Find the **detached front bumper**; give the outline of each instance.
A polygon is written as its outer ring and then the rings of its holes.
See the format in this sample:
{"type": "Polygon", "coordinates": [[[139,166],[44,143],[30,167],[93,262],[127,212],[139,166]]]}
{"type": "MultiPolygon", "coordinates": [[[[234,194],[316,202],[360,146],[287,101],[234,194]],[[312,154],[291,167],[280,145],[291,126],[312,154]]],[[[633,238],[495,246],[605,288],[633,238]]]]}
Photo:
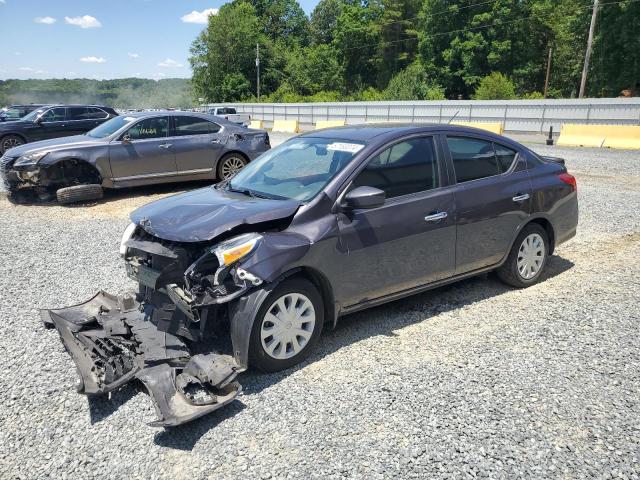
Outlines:
{"type": "Polygon", "coordinates": [[[241,385],[234,379],[242,370],[232,357],[214,352],[203,354],[191,355],[187,346],[179,337],[160,330],[146,318],[140,307],[133,297],[112,295],[100,292],[87,302],[67,308],[41,311],[42,320],[47,325],[56,328],[66,349],[75,363],[79,376],[77,388],[80,393],[95,395],[108,393],[136,378],[143,382],[153,401],[158,418],[149,424],[153,426],[174,426],[188,422],[218,409],[234,400],[241,391],[241,385]]]}

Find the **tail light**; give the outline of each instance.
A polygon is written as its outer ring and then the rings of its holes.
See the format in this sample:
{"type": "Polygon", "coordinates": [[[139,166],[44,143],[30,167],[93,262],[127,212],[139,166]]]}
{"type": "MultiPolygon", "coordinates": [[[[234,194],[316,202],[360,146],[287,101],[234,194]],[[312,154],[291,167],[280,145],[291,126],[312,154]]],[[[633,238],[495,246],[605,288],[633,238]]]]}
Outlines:
{"type": "Polygon", "coordinates": [[[268,133],[265,133],[264,143],[269,146],[270,146],[270,139],[268,133]]]}
{"type": "Polygon", "coordinates": [[[563,173],[559,175],[559,179],[563,182],[571,186],[572,187],[572,191],[577,191],[577,183],[576,178],[572,175],[568,173],[563,173]]]}

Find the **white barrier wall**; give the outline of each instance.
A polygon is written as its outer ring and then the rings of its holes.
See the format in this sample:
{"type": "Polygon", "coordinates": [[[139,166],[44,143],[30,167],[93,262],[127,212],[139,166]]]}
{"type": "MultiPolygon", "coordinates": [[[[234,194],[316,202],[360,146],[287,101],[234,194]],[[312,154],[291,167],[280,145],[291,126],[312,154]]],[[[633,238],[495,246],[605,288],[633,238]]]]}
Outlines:
{"type": "Polygon", "coordinates": [[[251,114],[252,119],[264,120],[268,126],[275,120],[298,120],[303,127],[313,125],[319,120],[345,120],[347,124],[382,121],[426,122],[441,123],[446,122],[457,113],[455,120],[462,121],[502,122],[506,132],[547,132],[552,125],[555,132],[559,132],[560,126],[565,123],[579,123],[640,125],[640,98],[615,98],[613,99],[527,100],[499,101],[405,101],[381,102],[302,103],[281,104],[265,103],[252,103],[228,104],[236,107],[239,112],[251,114]]]}

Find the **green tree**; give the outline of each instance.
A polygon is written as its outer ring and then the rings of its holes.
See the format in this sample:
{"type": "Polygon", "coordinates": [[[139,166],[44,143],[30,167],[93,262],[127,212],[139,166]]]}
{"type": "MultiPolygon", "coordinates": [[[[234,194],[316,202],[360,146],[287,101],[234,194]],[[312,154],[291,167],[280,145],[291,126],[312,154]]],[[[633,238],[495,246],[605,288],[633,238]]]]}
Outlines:
{"type": "Polygon", "coordinates": [[[476,90],[473,98],[479,100],[490,100],[515,99],[516,97],[514,84],[504,75],[498,72],[492,72],[491,74],[483,78],[476,90]]]}
{"type": "Polygon", "coordinates": [[[333,49],[328,45],[317,45],[293,50],[287,56],[286,69],[286,79],[292,90],[302,95],[313,95],[322,91],[341,91],[343,87],[343,71],[333,49]]]}
{"type": "Polygon", "coordinates": [[[441,100],[445,98],[443,88],[429,80],[425,70],[419,62],[415,62],[395,75],[391,80],[383,93],[384,100],[441,100]]]}
{"type": "Polygon", "coordinates": [[[314,44],[328,44],[333,41],[337,27],[338,19],[342,12],[343,0],[320,0],[311,14],[310,19],[310,28],[311,42],[314,44]]]}
{"type": "Polygon", "coordinates": [[[261,30],[261,25],[254,7],[244,2],[224,4],[217,15],[209,17],[208,25],[192,44],[190,61],[193,72],[193,85],[196,95],[213,102],[239,100],[250,91],[255,91],[255,47],[257,43],[265,43],[261,30]]]}
{"type": "Polygon", "coordinates": [[[309,34],[309,21],[305,13],[296,0],[250,0],[250,3],[254,6],[256,14],[260,20],[262,30],[270,41],[282,41],[288,44],[300,43],[305,46],[308,42],[309,34]]]}
{"type": "Polygon", "coordinates": [[[369,86],[375,85],[381,59],[377,52],[380,41],[380,26],[379,22],[382,12],[381,4],[372,2],[365,4],[357,2],[343,5],[342,11],[338,19],[333,44],[343,68],[346,87],[352,91],[362,90],[369,86]]]}

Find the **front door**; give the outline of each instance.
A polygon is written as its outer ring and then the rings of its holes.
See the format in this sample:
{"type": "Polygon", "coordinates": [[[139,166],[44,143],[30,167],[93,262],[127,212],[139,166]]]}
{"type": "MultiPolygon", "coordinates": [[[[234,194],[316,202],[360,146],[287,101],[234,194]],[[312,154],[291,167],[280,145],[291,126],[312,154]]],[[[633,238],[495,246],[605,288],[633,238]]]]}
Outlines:
{"type": "Polygon", "coordinates": [[[176,158],[177,171],[182,175],[198,175],[210,173],[215,176],[215,166],[224,149],[222,137],[218,132],[222,129],[218,124],[199,117],[177,115],[173,117],[174,129],[171,140],[176,158]]]}
{"type": "Polygon", "coordinates": [[[462,274],[498,263],[508,252],[519,227],[529,215],[531,203],[531,185],[527,170],[525,157],[517,154],[515,150],[480,137],[450,136],[446,140],[457,183],[455,190],[456,207],[457,211],[456,274],[462,274]]]}
{"type": "Polygon", "coordinates": [[[140,120],[132,125],[119,139],[112,141],[109,147],[110,164],[115,183],[124,186],[160,182],[175,179],[176,175],[175,157],[171,142],[167,137],[169,129],[169,116],[159,116],[140,120]]]}
{"type": "Polygon", "coordinates": [[[69,131],[68,124],[66,117],[66,107],[55,107],[49,109],[40,116],[38,122],[29,133],[29,135],[32,141],[44,140],[72,135],[74,133],[69,131]]]}
{"type": "Polygon", "coordinates": [[[386,193],[385,205],[377,208],[338,213],[342,273],[339,288],[335,289],[339,300],[345,307],[388,295],[439,280],[452,275],[455,267],[455,209],[452,187],[444,186],[444,177],[432,137],[414,137],[394,144],[369,160],[365,168],[356,177],[349,188],[369,186],[381,189],[386,193]]]}

